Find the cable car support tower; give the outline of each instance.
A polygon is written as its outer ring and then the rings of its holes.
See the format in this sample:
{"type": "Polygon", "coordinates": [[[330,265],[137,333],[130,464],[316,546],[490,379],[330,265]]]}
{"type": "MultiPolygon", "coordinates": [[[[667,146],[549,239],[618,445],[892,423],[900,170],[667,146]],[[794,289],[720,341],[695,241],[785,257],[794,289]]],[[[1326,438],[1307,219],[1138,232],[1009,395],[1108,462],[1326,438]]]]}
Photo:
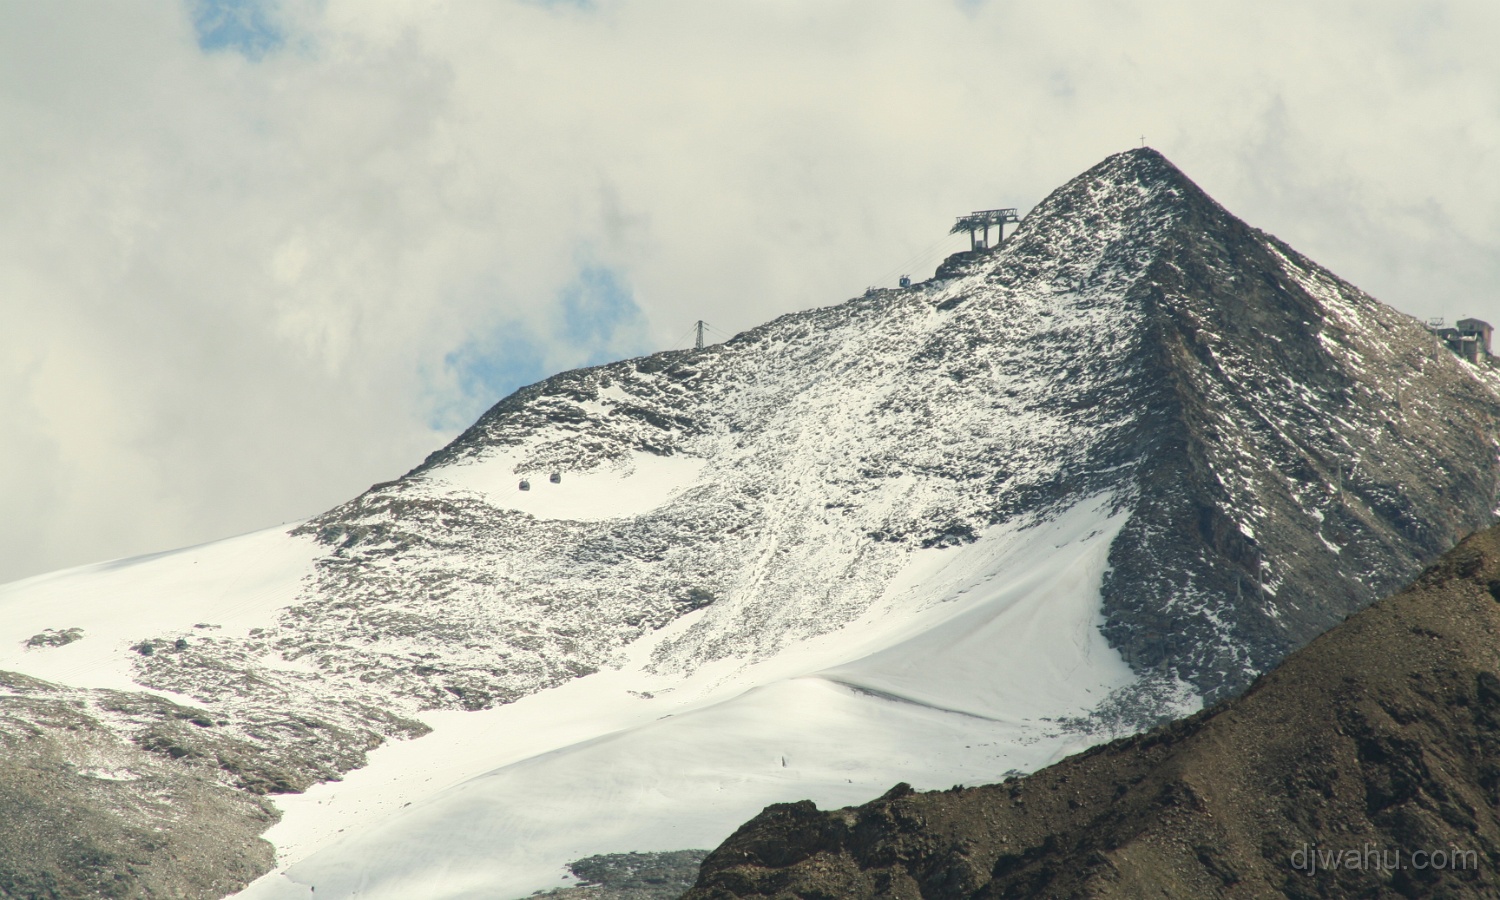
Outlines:
{"type": "Polygon", "coordinates": [[[1004,228],[1006,224],[1018,224],[1020,220],[1015,207],[976,211],[958,218],[949,234],[955,234],[967,231],[971,240],[971,251],[976,251],[990,249],[990,229],[993,225],[998,231],[993,247],[997,248],[1003,245],[1005,235],[1004,228]]]}

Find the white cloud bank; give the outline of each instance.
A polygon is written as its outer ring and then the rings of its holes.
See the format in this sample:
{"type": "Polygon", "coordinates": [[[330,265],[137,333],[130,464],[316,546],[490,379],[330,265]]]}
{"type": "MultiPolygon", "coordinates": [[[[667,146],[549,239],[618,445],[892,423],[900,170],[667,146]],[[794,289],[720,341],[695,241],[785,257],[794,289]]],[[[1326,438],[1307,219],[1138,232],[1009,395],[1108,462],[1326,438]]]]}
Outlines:
{"type": "Polygon", "coordinates": [[[700,317],[729,333],[791,310],[840,301],[928,250],[911,274],[927,275],[952,216],[979,207],[1033,204],[1051,188],[1143,134],[1221,201],[1397,307],[1421,315],[1500,317],[1500,67],[1489,45],[1500,26],[1495,3],[1095,3],[628,0],[379,4],[361,0],[259,6],[283,40],[247,53],[201,47],[190,7],[136,3],[0,5],[0,581],[71,564],[191,543],[312,514],[412,466],[516,381],[573,365],[667,346],[700,317]]]}

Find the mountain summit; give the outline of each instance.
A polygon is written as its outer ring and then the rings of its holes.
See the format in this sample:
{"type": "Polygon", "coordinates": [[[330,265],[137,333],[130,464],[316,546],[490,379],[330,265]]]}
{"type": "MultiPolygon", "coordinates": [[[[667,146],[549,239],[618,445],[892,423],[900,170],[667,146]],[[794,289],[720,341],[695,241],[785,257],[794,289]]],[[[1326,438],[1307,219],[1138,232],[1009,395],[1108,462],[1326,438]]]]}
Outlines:
{"type": "Polygon", "coordinates": [[[1500,379],[1438,347],[1423,327],[1233,217],[1153,149],[1113,156],[1046,197],[997,250],[953,256],[931,281],[777,319],[720,344],[564,373],[513,393],[420,467],[296,528],[166,557],[24,581],[0,591],[1,627],[14,639],[0,666],[87,690],[146,687],[202,706],[163,744],[154,719],[132,718],[121,733],[241,790],[296,791],[361,765],[386,739],[438,733],[382,750],[334,796],[297,806],[270,833],[286,869],[251,890],[266,898],[293,884],[389,886],[442,872],[520,894],[553,883],[562,863],[600,852],[708,846],[765,803],[808,795],[822,803],[859,802],[898,779],[929,786],[995,780],[1238,691],[1287,652],[1408,579],[1462,535],[1493,520],[1499,481],[1500,379]],[[411,745],[441,777],[402,768],[411,745]],[[83,595],[112,598],[92,614],[75,603],[83,595]],[[50,636],[78,626],[83,638],[53,647],[50,636]]]}

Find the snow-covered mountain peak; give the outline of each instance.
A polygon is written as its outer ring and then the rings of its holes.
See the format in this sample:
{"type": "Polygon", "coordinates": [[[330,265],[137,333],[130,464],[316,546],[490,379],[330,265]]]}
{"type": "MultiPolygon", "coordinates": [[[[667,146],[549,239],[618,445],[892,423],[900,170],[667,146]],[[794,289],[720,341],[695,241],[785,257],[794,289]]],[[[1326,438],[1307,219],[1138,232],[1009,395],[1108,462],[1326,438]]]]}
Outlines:
{"type": "MultiPolygon", "coordinates": [[[[918,550],[966,545],[1004,522],[1040,521],[1089,497],[1107,494],[1136,510],[1111,555],[1115,568],[1105,585],[1106,634],[1141,669],[1179,674],[1210,694],[1231,689],[1409,572],[1466,524],[1487,521],[1494,489],[1493,454],[1472,436],[1493,434],[1494,394],[1448,355],[1424,357],[1421,328],[1227,213],[1158,152],[1144,147],[1113,156],[1048,195],[999,249],[959,254],[928,282],[778,319],[719,344],[565,373],[514,393],[412,473],[304,526],[335,550],[305,611],[399,601],[403,613],[451,618],[454,608],[472,608],[463,628],[442,631],[464,645],[502,646],[516,632],[541,634],[506,652],[529,662],[498,668],[481,654],[451,653],[447,682],[412,675],[395,646],[379,665],[423,704],[489,705],[604,665],[621,646],[684,614],[692,623],[656,648],[657,665],[685,672],[718,658],[760,659],[864,616],[918,550]],[[1361,449],[1399,394],[1453,407],[1468,424],[1361,449]],[[1359,494],[1374,452],[1388,473],[1411,471],[1407,505],[1388,503],[1389,482],[1359,494]],[[1425,471],[1424,454],[1454,451],[1480,467],[1467,473],[1425,471]],[[1390,532],[1411,504],[1438,518],[1426,531],[1390,532]],[[1355,585],[1334,602],[1311,597],[1340,570],[1355,585]],[[586,637],[558,636],[557,616],[587,622],[586,637]],[[1329,491],[1361,501],[1330,510],[1329,491]],[[1180,555],[1168,567],[1146,567],[1160,553],[1180,555]],[[1457,505],[1435,502],[1455,490],[1469,495],[1457,505]],[[1322,533],[1331,514],[1340,536],[1322,533]],[[1350,404],[1360,389],[1374,402],[1350,404]]],[[[373,664],[362,649],[337,665],[355,670],[373,664]]]]}
{"type": "MultiPolygon", "coordinates": [[[[782,317],[716,345],[566,372],[514,392],[414,470],[293,529],[231,546],[222,583],[167,559],[0,590],[4,609],[25,610],[13,646],[82,626],[81,641],[0,657],[0,665],[66,681],[93,652],[117,689],[123,674],[212,714],[133,702],[129,727],[157,742],[156,715],[212,722],[177,749],[221,763],[231,783],[294,790],[362,764],[366,749],[437,726],[446,779],[496,772],[293,869],[332,883],[409,885],[398,861],[488,873],[472,883],[542,886],[557,863],[596,851],[681,847],[713,840],[763,802],[808,796],[846,803],[884,781],[989,780],[1240,688],[1292,649],[1407,578],[1497,508],[1500,379],[1441,350],[1420,326],[1229,214],[1154,149],[1116,154],[1048,195],[999,248],[954,255],[928,281],[782,317]],[[90,644],[90,623],[42,615],[82,589],[144,604],[163,590],[193,591],[193,613],[151,614],[127,641],[130,610],[112,610],[109,648],[90,644]],[[635,810],[545,818],[582,784],[635,810]],[[528,836],[501,849],[448,840],[442,822],[482,820],[493,834],[528,836]],[[651,822],[680,822],[689,807],[695,835],[657,833],[651,822]],[[497,743],[489,756],[457,737],[473,727],[497,743]],[[269,558],[282,560],[273,576],[246,574],[269,558]]],[[[420,793],[399,749],[339,790],[387,813],[420,793]]],[[[286,847],[311,848],[352,823],[321,793],[272,836],[286,847]]]]}
{"type": "Polygon", "coordinates": [[[994,270],[1005,281],[1018,283],[1050,275],[1060,277],[1065,285],[1085,280],[1126,252],[1147,253],[1169,227],[1178,208],[1196,201],[1213,202],[1160,153],[1147,147],[1114,155],[1054,191],[1026,215],[1025,219],[1007,243],[1006,252],[994,270]]]}

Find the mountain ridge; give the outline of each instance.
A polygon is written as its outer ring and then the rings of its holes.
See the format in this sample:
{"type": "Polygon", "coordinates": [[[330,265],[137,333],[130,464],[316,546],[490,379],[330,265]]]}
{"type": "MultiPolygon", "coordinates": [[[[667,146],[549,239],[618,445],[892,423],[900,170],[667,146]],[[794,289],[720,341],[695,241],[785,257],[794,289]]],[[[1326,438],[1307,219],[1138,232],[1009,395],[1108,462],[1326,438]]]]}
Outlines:
{"type": "MultiPolygon", "coordinates": [[[[1238,689],[1281,655],[1407,577],[1466,530],[1491,521],[1500,474],[1473,432],[1495,439],[1500,420],[1493,384],[1477,389],[1452,357],[1434,348],[1393,392],[1443,398],[1427,405],[1470,413],[1470,420],[1430,441],[1422,430],[1402,431],[1392,447],[1363,447],[1358,430],[1384,426],[1382,401],[1361,409],[1348,396],[1356,383],[1335,346],[1361,316],[1412,352],[1428,337],[1419,327],[1229,214],[1157,152],[1148,148],[1115,155],[1057,190],[1030,213],[1000,251],[971,258],[950,280],[981,279],[992,308],[1018,285],[1073,300],[1071,328],[1031,328],[1031,335],[1069,353],[1056,378],[1094,377],[1098,389],[1089,396],[1048,399],[1074,405],[1072,421],[1044,424],[1077,435],[1100,402],[1114,405],[1117,447],[1101,438],[1094,456],[1015,489],[1003,484],[1010,473],[961,469],[945,477],[988,479],[990,497],[972,499],[915,541],[918,546],[963,542],[987,525],[1120,484],[1119,467],[1134,467],[1147,484],[1133,491],[1143,499],[1112,560],[1115,570],[1105,585],[1106,635],[1139,671],[1172,670],[1210,699],[1238,689]],[[1307,491],[1356,497],[1357,503],[1329,508],[1352,565],[1328,558],[1321,527],[1254,529],[1260,495],[1277,494],[1282,519],[1309,518],[1307,491]],[[1241,454],[1277,458],[1280,476],[1237,487],[1221,481],[1242,460],[1212,458],[1229,437],[1241,443],[1241,454]],[[1475,460],[1480,468],[1443,478],[1425,470],[1427,457],[1475,460]],[[1358,581],[1368,580],[1336,600],[1317,600],[1303,582],[1358,581]],[[1198,521],[1197,534],[1154,543],[1148,533],[1198,521]],[[1316,291],[1355,312],[1346,323],[1328,320],[1316,291]],[[1112,379],[1106,369],[1116,364],[1150,372],[1141,384],[1112,379]],[[1360,460],[1377,451],[1383,481],[1361,482],[1360,460]],[[1266,421],[1237,428],[1216,407],[1224,404],[1266,421]],[[1254,408],[1238,378],[1274,402],[1270,419],[1254,408]],[[1309,419],[1343,408],[1352,422],[1340,431],[1309,419]],[[1133,563],[1174,554],[1164,580],[1133,563]],[[1249,259],[1260,285],[1232,284],[1249,259]],[[1102,320],[1135,316],[1139,334],[1102,320]],[[1139,403],[1150,422],[1130,423],[1129,403],[1139,403]],[[1207,607],[1185,623],[1182,605],[1195,603],[1207,607]],[[1157,509],[1186,483],[1192,495],[1157,509]],[[1134,343],[1125,354],[1108,354],[1106,343],[1134,343]],[[1291,371],[1295,387],[1276,384],[1291,371]],[[1180,451],[1161,442],[1186,441],[1180,451]]],[[[498,447],[515,446],[540,429],[589,425],[587,438],[557,441],[515,463],[516,478],[590,469],[632,450],[666,456],[699,453],[712,428],[744,429],[732,410],[683,402],[681,387],[711,391],[716,357],[767,342],[787,348],[788,333],[806,335],[828,316],[853,317],[904,295],[887,291],[822,310],[790,314],[705,351],[684,351],[571,372],[517,391],[396,484],[408,483],[498,447]],[[580,409],[617,381],[645,389],[598,417],[580,409]]],[[[937,369],[957,357],[947,376],[961,382],[971,357],[1009,323],[961,308],[978,302],[974,290],[946,294],[927,285],[932,311],[958,317],[925,337],[912,362],[937,369]]],[[[935,467],[931,461],[886,451],[887,465],[862,468],[867,478],[935,467]]],[[[936,418],[920,401],[891,398],[886,409],[936,418]]],[[[867,532],[898,541],[925,526],[910,522],[867,532]]],[[[1037,408],[1014,403],[997,414],[1036,419],[1037,408]]],[[[1012,308],[1015,315],[1052,316],[1043,303],[1012,308]]],[[[327,528],[337,511],[315,520],[327,528]]]]}

